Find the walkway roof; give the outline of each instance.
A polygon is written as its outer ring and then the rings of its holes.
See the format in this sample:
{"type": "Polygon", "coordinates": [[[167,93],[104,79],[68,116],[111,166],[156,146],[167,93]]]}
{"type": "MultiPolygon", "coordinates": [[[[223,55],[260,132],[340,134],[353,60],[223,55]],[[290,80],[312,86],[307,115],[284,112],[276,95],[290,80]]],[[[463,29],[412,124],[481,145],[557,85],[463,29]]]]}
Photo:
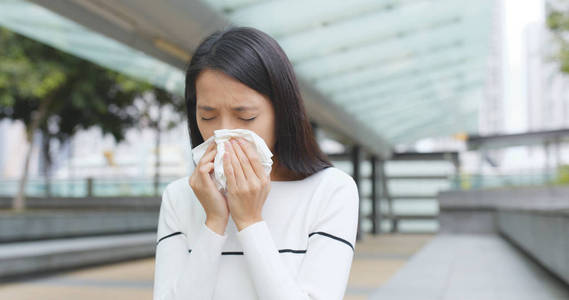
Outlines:
{"type": "Polygon", "coordinates": [[[19,0],[5,0],[0,3],[0,25],[43,42],[103,65],[150,81],[175,92],[183,93],[183,70],[191,54],[203,37],[230,24],[253,26],[266,32],[277,39],[293,63],[298,76],[309,114],[323,128],[339,137],[361,144],[367,151],[388,158],[395,144],[412,142],[424,137],[443,136],[461,132],[477,133],[478,110],[483,97],[491,32],[493,0],[466,1],[444,0],[353,0],[349,1],[307,0],[270,1],[266,0],[208,0],[198,1],[176,0],[34,0],[30,2],[19,0]]]}

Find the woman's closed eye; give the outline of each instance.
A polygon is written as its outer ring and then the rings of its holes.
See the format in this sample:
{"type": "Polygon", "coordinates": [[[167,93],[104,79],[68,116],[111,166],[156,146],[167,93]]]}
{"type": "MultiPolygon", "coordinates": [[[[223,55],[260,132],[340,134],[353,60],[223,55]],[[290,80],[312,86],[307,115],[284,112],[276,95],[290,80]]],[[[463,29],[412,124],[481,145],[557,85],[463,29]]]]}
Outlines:
{"type": "MultiPolygon", "coordinates": [[[[255,117],[248,119],[244,119],[240,118],[241,120],[246,121],[251,121],[255,119],[257,117],[255,117]]],[[[201,119],[205,121],[208,121],[213,119],[216,117],[209,118],[207,119],[202,117],[201,119]]]]}

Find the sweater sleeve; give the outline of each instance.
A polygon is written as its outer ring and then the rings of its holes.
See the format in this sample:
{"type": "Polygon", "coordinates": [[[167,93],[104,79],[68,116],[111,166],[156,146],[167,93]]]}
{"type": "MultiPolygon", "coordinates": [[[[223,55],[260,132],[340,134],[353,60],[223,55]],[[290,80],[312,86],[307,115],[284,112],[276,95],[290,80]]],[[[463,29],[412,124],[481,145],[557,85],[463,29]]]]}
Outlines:
{"type": "Polygon", "coordinates": [[[169,299],[183,299],[208,300],[212,299],[215,286],[215,282],[220,263],[222,247],[228,235],[219,235],[202,222],[193,242],[193,249],[188,249],[186,233],[182,231],[178,220],[167,188],[163,193],[159,216],[155,263],[153,300],[169,299]]]}
{"type": "Polygon", "coordinates": [[[287,269],[272,238],[270,231],[265,221],[261,221],[248,226],[237,233],[238,238],[242,245],[244,253],[259,299],[270,300],[284,299],[291,300],[339,300],[343,299],[347,285],[354,252],[358,220],[359,198],[357,187],[354,180],[350,177],[342,185],[332,188],[324,207],[309,234],[307,249],[298,273],[294,277],[287,269]]]}

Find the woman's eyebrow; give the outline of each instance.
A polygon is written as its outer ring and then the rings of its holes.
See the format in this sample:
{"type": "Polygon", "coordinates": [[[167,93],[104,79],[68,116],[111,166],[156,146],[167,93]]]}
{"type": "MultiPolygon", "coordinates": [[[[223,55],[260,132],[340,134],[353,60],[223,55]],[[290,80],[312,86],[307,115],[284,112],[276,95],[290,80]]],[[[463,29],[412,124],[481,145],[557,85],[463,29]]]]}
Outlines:
{"type": "Polygon", "coordinates": [[[241,111],[254,110],[258,109],[257,107],[249,106],[239,106],[237,107],[233,107],[232,109],[236,111],[241,111]]]}
{"type": "Polygon", "coordinates": [[[215,108],[208,106],[200,105],[199,104],[198,109],[200,109],[208,111],[214,111],[215,109],[215,108]]]}
{"type": "MultiPolygon", "coordinates": [[[[233,107],[232,110],[237,111],[244,111],[257,110],[258,108],[259,107],[249,106],[236,106],[238,107],[233,107]]],[[[217,109],[210,106],[204,105],[199,105],[198,108],[206,111],[214,111],[217,109]]]]}

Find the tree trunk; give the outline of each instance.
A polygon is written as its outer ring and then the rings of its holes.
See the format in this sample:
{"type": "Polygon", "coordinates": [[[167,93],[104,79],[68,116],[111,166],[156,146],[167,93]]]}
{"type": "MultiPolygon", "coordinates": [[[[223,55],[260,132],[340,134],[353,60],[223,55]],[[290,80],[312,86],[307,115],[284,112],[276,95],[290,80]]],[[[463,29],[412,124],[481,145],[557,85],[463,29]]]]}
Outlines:
{"type": "Polygon", "coordinates": [[[29,165],[34,144],[33,134],[27,134],[27,139],[29,146],[26,155],[24,167],[22,176],[19,183],[18,192],[15,198],[13,198],[12,205],[14,210],[19,211],[25,210],[26,206],[25,199],[25,187],[27,182],[29,165]]]}
{"type": "Polygon", "coordinates": [[[159,196],[159,192],[160,170],[160,144],[161,128],[162,108],[163,107],[159,106],[158,117],[155,128],[156,130],[155,144],[156,150],[155,166],[154,183],[154,194],[155,196],[159,196]]]}
{"type": "Polygon", "coordinates": [[[47,111],[47,108],[53,97],[49,97],[40,103],[39,109],[32,114],[32,121],[29,127],[27,128],[26,133],[27,140],[29,144],[29,147],[27,151],[26,156],[24,167],[20,180],[17,194],[12,201],[12,208],[17,211],[22,211],[26,209],[26,203],[25,188],[27,183],[28,177],[28,171],[32,153],[34,145],[34,134],[45,116],[47,111]]]}
{"type": "Polygon", "coordinates": [[[49,173],[52,161],[51,162],[50,149],[50,139],[47,130],[42,130],[42,152],[44,164],[43,165],[43,170],[45,190],[45,197],[50,199],[51,195],[50,173],[49,173]]]}

